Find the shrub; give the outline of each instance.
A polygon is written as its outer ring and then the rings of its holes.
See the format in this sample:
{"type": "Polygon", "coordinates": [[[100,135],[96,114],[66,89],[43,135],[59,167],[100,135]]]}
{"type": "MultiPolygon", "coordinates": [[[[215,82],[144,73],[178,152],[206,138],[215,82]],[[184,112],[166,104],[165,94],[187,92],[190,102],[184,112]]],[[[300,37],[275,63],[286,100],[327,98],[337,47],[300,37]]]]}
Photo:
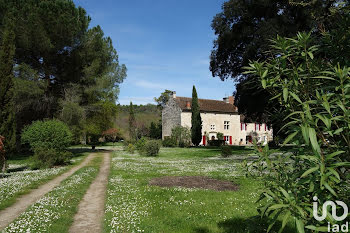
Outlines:
{"type": "Polygon", "coordinates": [[[224,134],[220,132],[218,132],[217,135],[217,139],[220,140],[224,140],[224,134]]]}
{"type": "Polygon", "coordinates": [[[221,154],[223,157],[227,157],[231,155],[232,155],[232,147],[230,146],[221,146],[221,154]]]}
{"type": "Polygon", "coordinates": [[[28,143],[31,149],[34,153],[33,160],[34,163],[33,168],[45,168],[65,164],[70,159],[71,155],[69,152],[65,152],[66,148],[71,144],[72,140],[72,134],[67,125],[61,121],[55,120],[50,120],[46,121],[37,121],[33,122],[30,126],[25,127],[22,133],[22,143],[28,143]]]}
{"type": "Polygon", "coordinates": [[[137,141],[135,145],[136,149],[140,152],[142,152],[144,149],[145,143],[146,145],[147,139],[144,137],[143,137],[137,141]]]}
{"type": "Polygon", "coordinates": [[[209,146],[221,146],[225,144],[225,140],[209,140],[208,142],[209,146]]]}
{"type": "Polygon", "coordinates": [[[25,127],[22,133],[22,143],[28,143],[30,146],[32,151],[35,151],[37,149],[53,149],[57,151],[64,151],[71,144],[72,140],[72,134],[67,125],[61,121],[55,120],[49,120],[47,121],[37,121],[33,122],[30,126],[25,127]]]}
{"type": "Polygon", "coordinates": [[[190,146],[191,144],[191,132],[190,128],[187,127],[177,126],[173,128],[172,131],[171,137],[175,140],[175,146],[180,146],[180,142],[183,146],[182,147],[186,146],[190,146]]]}
{"type": "Polygon", "coordinates": [[[134,154],[135,148],[136,147],[132,144],[130,142],[126,148],[126,151],[132,154],[134,154]]]}
{"type": "MultiPolygon", "coordinates": [[[[259,156],[259,160],[253,162],[252,167],[256,167],[264,177],[266,188],[259,199],[263,204],[260,209],[263,217],[268,215],[271,219],[270,229],[277,219],[283,219],[281,233],[287,222],[296,225],[298,233],[304,233],[306,229],[318,232],[326,228],[329,223],[341,223],[330,217],[323,221],[318,221],[314,218],[313,211],[310,207],[313,197],[317,197],[320,204],[326,200],[343,200],[346,204],[350,202],[347,188],[349,184],[347,179],[350,149],[349,145],[350,125],[350,67],[332,66],[324,62],[323,52],[318,50],[322,47],[314,43],[311,34],[299,33],[296,39],[278,37],[273,42],[271,58],[261,62],[252,62],[247,69],[247,73],[260,77],[262,87],[267,89],[283,107],[274,117],[286,116],[284,128],[289,132],[282,145],[291,144],[297,145],[298,149],[288,155],[279,156],[275,159],[270,159],[272,152],[267,145],[263,148],[256,145],[256,152],[259,156]]],[[[315,209],[320,216],[321,208],[315,209]]]]}
{"type": "Polygon", "coordinates": [[[147,141],[144,147],[144,154],[147,156],[157,156],[159,153],[160,148],[160,144],[159,142],[154,140],[149,140],[151,141],[147,141]]]}
{"type": "Polygon", "coordinates": [[[165,147],[176,147],[176,142],[175,138],[171,137],[167,137],[162,141],[162,145],[165,147]]]}
{"type": "Polygon", "coordinates": [[[64,151],[56,151],[55,149],[37,148],[36,148],[34,152],[32,168],[36,169],[41,168],[48,168],[59,165],[63,165],[67,163],[68,163],[71,158],[72,154],[70,152],[64,151]]]}

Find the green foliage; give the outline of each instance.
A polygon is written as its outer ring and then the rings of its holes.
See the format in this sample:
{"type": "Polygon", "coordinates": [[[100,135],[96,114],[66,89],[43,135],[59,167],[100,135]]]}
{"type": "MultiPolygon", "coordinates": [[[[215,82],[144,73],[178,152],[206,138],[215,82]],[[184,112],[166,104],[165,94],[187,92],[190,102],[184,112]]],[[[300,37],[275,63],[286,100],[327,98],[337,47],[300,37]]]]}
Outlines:
{"type": "Polygon", "coordinates": [[[308,1],[264,0],[245,1],[235,0],[228,0],[222,6],[222,11],[213,18],[212,27],[217,37],[213,42],[214,46],[211,54],[210,69],[213,76],[219,76],[222,80],[231,78],[238,82],[236,86],[235,103],[239,110],[240,114],[245,115],[248,121],[259,122],[265,122],[273,125],[275,136],[277,132],[283,138],[287,132],[280,130],[284,124],[283,119],[288,115],[283,115],[284,107],[277,101],[269,101],[274,95],[262,87],[260,79],[253,75],[243,73],[242,67],[247,66],[250,61],[258,60],[263,61],[269,58],[270,40],[276,38],[277,34],[281,36],[294,37],[298,31],[311,31],[317,40],[325,60],[335,65],[339,63],[343,66],[350,64],[350,31],[345,29],[350,27],[349,1],[319,0],[308,1]]]}
{"type": "Polygon", "coordinates": [[[191,112],[192,110],[191,125],[191,133],[192,143],[196,146],[198,146],[202,139],[202,122],[200,114],[200,106],[199,108],[198,98],[195,86],[193,86],[192,95],[192,105],[191,112]]]}
{"type": "Polygon", "coordinates": [[[176,139],[172,137],[165,137],[163,141],[162,140],[162,145],[165,147],[176,147],[177,145],[176,139]]]}
{"type": "Polygon", "coordinates": [[[99,138],[101,137],[103,132],[113,127],[114,123],[113,122],[115,116],[117,112],[117,107],[113,102],[107,101],[100,101],[90,106],[90,111],[85,114],[87,114],[87,118],[85,121],[84,129],[87,135],[90,139],[90,143],[95,144],[97,143],[99,138]]]}
{"type": "MultiPolygon", "coordinates": [[[[14,72],[15,77],[14,84],[15,114],[17,125],[17,132],[21,132],[24,126],[29,124],[33,121],[56,117],[67,123],[74,133],[74,140],[77,141],[85,135],[95,138],[105,130],[112,127],[115,116],[115,105],[119,92],[119,85],[126,77],[126,66],[119,64],[117,51],[113,48],[112,40],[104,35],[103,30],[98,26],[89,28],[90,18],[83,8],[75,6],[72,0],[45,0],[41,1],[33,0],[28,1],[0,0],[0,38],[5,39],[8,32],[6,24],[13,18],[13,39],[9,40],[15,49],[14,58],[0,59],[9,63],[9,67],[14,67],[14,72]]],[[[2,67],[0,70],[9,71],[2,67]]],[[[12,54],[6,51],[7,56],[12,54]]]]}
{"type": "Polygon", "coordinates": [[[191,144],[191,132],[189,128],[180,126],[177,126],[172,129],[172,133],[171,136],[175,142],[176,147],[177,146],[184,147],[189,147],[191,144]]]}
{"type": "Polygon", "coordinates": [[[67,125],[60,121],[56,120],[49,120],[45,121],[38,121],[34,122],[29,126],[24,129],[22,133],[22,143],[28,143],[34,153],[38,149],[52,149],[60,152],[65,150],[69,146],[71,145],[72,139],[72,134],[67,125]]]}
{"type": "Polygon", "coordinates": [[[227,157],[231,155],[232,155],[232,147],[230,146],[221,146],[221,154],[223,157],[227,157]]]}
{"type": "Polygon", "coordinates": [[[261,214],[271,217],[272,221],[271,226],[275,223],[277,218],[283,214],[283,219],[281,231],[287,222],[293,221],[299,232],[304,232],[304,228],[311,229],[316,229],[327,226],[326,221],[335,223],[334,219],[327,217],[324,222],[317,222],[313,217],[311,205],[312,197],[317,196],[320,203],[337,198],[349,204],[349,198],[346,192],[346,173],[348,172],[350,148],[350,71],[349,67],[332,66],[324,62],[322,55],[319,51],[319,46],[314,44],[310,34],[299,33],[295,39],[279,37],[273,41],[272,52],[273,56],[265,62],[253,62],[246,68],[248,73],[260,77],[262,86],[275,96],[275,100],[285,107],[286,121],[285,127],[288,131],[288,135],[283,144],[291,143],[298,146],[294,153],[289,155],[287,164],[282,158],[274,161],[270,158],[271,152],[268,147],[262,148],[257,147],[257,152],[260,156],[259,162],[263,162],[266,175],[268,179],[266,191],[262,194],[261,199],[269,201],[261,210],[261,214]]]}
{"type": "Polygon", "coordinates": [[[220,132],[218,132],[217,135],[217,139],[220,140],[224,140],[224,134],[220,132]]]}
{"type": "Polygon", "coordinates": [[[148,140],[146,139],[148,138],[143,137],[138,140],[137,141],[135,145],[136,149],[141,153],[144,151],[145,145],[148,140]]]}
{"type": "Polygon", "coordinates": [[[158,124],[157,124],[153,122],[151,122],[149,130],[149,137],[153,139],[161,139],[162,137],[162,122],[160,121],[159,120],[158,124]]]}
{"type": "Polygon", "coordinates": [[[161,94],[157,99],[155,96],[154,101],[158,103],[157,104],[158,108],[163,109],[166,104],[168,101],[170,97],[170,96],[173,92],[169,90],[165,90],[165,91],[161,93],[161,94]]]}
{"type": "Polygon", "coordinates": [[[64,99],[60,100],[60,104],[61,110],[59,115],[58,118],[69,126],[73,134],[73,140],[75,144],[79,144],[81,140],[81,137],[84,132],[84,125],[86,116],[85,115],[85,109],[80,105],[81,97],[77,91],[79,87],[78,85],[73,85],[70,87],[65,89],[65,95],[64,99]]]}
{"type": "Polygon", "coordinates": [[[15,46],[14,42],[15,38],[13,17],[9,17],[5,22],[5,26],[4,31],[1,38],[2,38],[0,48],[0,104],[1,108],[0,115],[0,135],[6,138],[4,140],[5,149],[7,154],[14,152],[16,147],[16,121],[15,114],[14,91],[14,82],[13,67],[15,51],[15,46]]]}
{"type": "Polygon", "coordinates": [[[136,124],[135,117],[134,113],[133,106],[132,102],[130,102],[129,113],[129,137],[131,140],[135,140],[137,136],[136,133],[136,124]]]}
{"type": "Polygon", "coordinates": [[[158,141],[154,140],[150,140],[145,143],[144,148],[143,150],[145,155],[148,156],[157,156],[159,153],[160,147],[160,143],[158,141]]]}
{"type": "Polygon", "coordinates": [[[128,143],[124,148],[124,150],[132,154],[134,154],[135,150],[135,146],[131,143],[128,143]]]}
{"type": "Polygon", "coordinates": [[[71,158],[72,154],[70,152],[64,151],[58,151],[54,149],[50,148],[49,149],[45,148],[40,148],[35,149],[34,153],[33,160],[32,168],[35,169],[44,168],[48,168],[59,165],[63,165],[67,163],[68,163],[71,158]]]}

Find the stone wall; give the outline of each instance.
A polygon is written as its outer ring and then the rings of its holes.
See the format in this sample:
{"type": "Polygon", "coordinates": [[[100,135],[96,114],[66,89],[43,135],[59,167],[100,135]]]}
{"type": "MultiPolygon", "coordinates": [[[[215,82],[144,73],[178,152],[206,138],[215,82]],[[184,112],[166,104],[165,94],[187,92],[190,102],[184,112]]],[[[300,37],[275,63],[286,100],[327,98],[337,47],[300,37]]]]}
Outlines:
{"type": "Polygon", "coordinates": [[[162,114],[162,140],[163,138],[171,136],[171,132],[174,127],[182,125],[181,124],[181,110],[176,103],[174,99],[174,98],[171,97],[166,105],[163,109],[162,114]]]}

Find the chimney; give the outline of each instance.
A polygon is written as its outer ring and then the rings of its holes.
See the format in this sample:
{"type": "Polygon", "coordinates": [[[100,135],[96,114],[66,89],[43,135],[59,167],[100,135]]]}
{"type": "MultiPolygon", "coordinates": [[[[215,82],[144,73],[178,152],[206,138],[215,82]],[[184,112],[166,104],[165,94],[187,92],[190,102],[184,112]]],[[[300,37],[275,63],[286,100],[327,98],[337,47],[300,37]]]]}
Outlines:
{"type": "Polygon", "coordinates": [[[234,105],[234,96],[229,96],[228,99],[228,103],[232,105],[234,105]]]}
{"type": "Polygon", "coordinates": [[[186,103],[186,107],[187,109],[191,109],[191,105],[190,101],[187,101],[186,103]]]}
{"type": "Polygon", "coordinates": [[[171,97],[175,99],[176,97],[176,91],[173,91],[171,95],[171,97]]]}
{"type": "Polygon", "coordinates": [[[223,100],[225,103],[229,103],[229,98],[228,97],[224,97],[223,100]]]}

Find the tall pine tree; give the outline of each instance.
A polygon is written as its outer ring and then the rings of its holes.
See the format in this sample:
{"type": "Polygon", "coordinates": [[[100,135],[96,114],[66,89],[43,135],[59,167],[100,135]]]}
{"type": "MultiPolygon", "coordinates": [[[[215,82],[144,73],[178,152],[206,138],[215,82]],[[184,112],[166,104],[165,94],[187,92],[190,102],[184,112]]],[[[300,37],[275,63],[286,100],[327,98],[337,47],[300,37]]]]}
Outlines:
{"type": "Polygon", "coordinates": [[[14,76],[13,71],[14,63],[15,47],[15,43],[14,22],[12,17],[7,17],[4,23],[5,25],[0,48],[0,106],[1,110],[0,115],[0,135],[5,136],[4,143],[5,149],[7,154],[14,152],[16,147],[16,125],[15,116],[14,93],[14,76]]]}
{"type": "Polygon", "coordinates": [[[134,113],[133,106],[132,102],[130,102],[129,113],[129,136],[131,140],[135,140],[136,138],[136,124],[135,117],[134,113]]]}
{"type": "Polygon", "coordinates": [[[198,100],[198,98],[195,86],[193,86],[192,97],[192,106],[191,110],[192,112],[191,123],[192,143],[196,146],[198,146],[202,139],[202,122],[200,114],[200,110],[198,100]]]}

